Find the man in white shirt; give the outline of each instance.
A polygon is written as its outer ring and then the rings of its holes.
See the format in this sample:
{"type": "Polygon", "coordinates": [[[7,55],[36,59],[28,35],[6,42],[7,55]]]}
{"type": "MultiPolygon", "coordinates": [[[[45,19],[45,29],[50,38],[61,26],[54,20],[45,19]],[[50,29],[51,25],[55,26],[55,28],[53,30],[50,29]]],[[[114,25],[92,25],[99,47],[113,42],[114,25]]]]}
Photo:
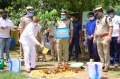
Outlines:
{"type": "MultiPolygon", "coordinates": [[[[21,18],[19,26],[19,35],[21,35],[24,30],[29,23],[32,22],[32,19],[34,15],[34,8],[30,6],[29,6],[27,7],[26,8],[26,12],[27,14],[21,18]]],[[[22,60],[24,57],[24,56],[23,53],[24,55],[22,45],[20,43],[20,56],[22,60]]]]}
{"type": "Polygon", "coordinates": [[[32,70],[36,68],[35,60],[36,54],[36,50],[35,45],[41,46],[40,47],[43,51],[44,47],[44,46],[40,44],[36,38],[38,36],[39,39],[40,37],[39,38],[40,34],[39,36],[40,32],[39,34],[40,29],[40,25],[38,23],[38,19],[35,17],[34,16],[32,22],[29,23],[26,27],[22,34],[21,34],[19,42],[21,43],[23,48],[24,54],[24,58],[26,70],[27,73],[30,73],[30,70],[32,70]]]}
{"type": "Polygon", "coordinates": [[[112,39],[111,43],[110,44],[110,61],[112,65],[113,63],[116,68],[118,65],[119,60],[119,56],[120,48],[119,50],[120,42],[120,16],[115,15],[114,10],[112,9],[108,9],[107,11],[108,15],[112,18],[113,26],[112,39]]]}
{"type": "Polygon", "coordinates": [[[0,60],[4,60],[4,55],[3,57],[4,50],[5,48],[6,56],[7,60],[5,61],[8,61],[9,57],[10,59],[9,54],[10,40],[10,30],[12,25],[13,27],[13,25],[12,21],[7,18],[7,11],[3,10],[1,13],[2,18],[1,16],[0,21],[0,60]]]}

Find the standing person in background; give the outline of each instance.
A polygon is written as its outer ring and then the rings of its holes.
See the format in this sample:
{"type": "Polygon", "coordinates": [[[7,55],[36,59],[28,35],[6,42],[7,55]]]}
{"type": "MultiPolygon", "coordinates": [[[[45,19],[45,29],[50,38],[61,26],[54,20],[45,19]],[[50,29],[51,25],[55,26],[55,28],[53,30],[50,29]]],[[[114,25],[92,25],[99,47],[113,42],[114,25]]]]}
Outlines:
{"type": "Polygon", "coordinates": [[[69,46],[69,61],[70,61],[72,54],[73,46],[75,46],[75,61],[78,62],[79,48],[80,48],[79,43],[79,41],[82,42],[82,25],[77,19],[77,15],[76,14],[72,14],[71,17],[72,17],[73,29],[73,34],[72,41],[69,46]]]}
{"type": "Polygon", "coordinates": [[[13,24],[11,20],[7,18],[7,11],[3,10],[1,13],[0,24],[0,60],[4,60],[4,55],[3,57],[4,51],[5,48],[6,56],[6,61],[7,63],[10,58],[9,54],[10,42],[10,30],[12,25],[13,27],[13,24]]]}
{"type": "Polygon", "coordinates": [[[99,61],[99,56],[98,55],[97,48],[96,44],[93,43],[93,38],[96,25],[96,21],[94,17],[94,13],[93,12],[89,12],[88,15],[89,20],[86,25],[86,33],[87,37],[88,49],[89,55],[89,59],[94,59],[94,61],[99,61]]]}
{"type": "Polygon", "coordinates": [[[114,27],[113,28],[112,36],[112,40],[110,44],[110,61],[112,65],[113,63],[116,68],[117,66],[118,68],[119,64],[118,65],[119,61],[120,47],[119,49],[120,45],[120,16],[115,15],[114,10],[112,9],[108,9],[107,11],[108,15],[112,18],[112,22],[114,27]]]}
{"type": "MultiPolygon", "coordinates": [[[[26,8],[26,12],[27,14],[21,18],[19,26],[19,35],[20,37],[22,33],[26,27],[31,21],[32,23],[32,19],[34,15],[34,11],[33,7],[29,6],[27,7],[26,8]]],[[[24,58],[22,45],[20,43],[20,56],[22,60],[24,58]]]]}
{"type": "MultiPolygon", "coordinates": [[[[43,32],[43,35],[42,33],[38,34],[40,35],[40,41],[39,38],[37,38],[41,44],[45,46],[45,41],[46,43],[45,38],[46,32],[43,32]]],[[[37,44],[36,46],[36,55],[37,53],[36,60],[38,63],[39,59],[40,54],[38,50],[39,50],[39,46],[37,44]]],[[[42,54],[42,61],[45,62],[46,62],[46,55],[42,54]]]]}
{"type": "Polygon", "coordinates": [[[82,37],[83,37],[85,38],[83,38],[82,42],[79,42],[81,54],[82,54],[82,58],[87,59],[87,54],[86,50],[85,52],[86,48],[84,44],[85,40],[87,39],[85,37],[84,36],[85,32],[83,28],[82,33],[82,37]],[[83,41],[83,40],[84,40],[84,41],[83,41]]]}
{"type": "Polygon", "coordinates": [[[61,11],[61,20],[63,21],[58,22],[58,28],[68,28],[70,33],[70,37],[69,38],[65,38],[57,39],[56,41],[57,47],[58,61],[58,67],[62,66],[62,52],[63,54],[63,58],[64,56],[63,61],[64,59],[64,64],[65,66],[68,65],[68,61],[69,53],[68,54],[69,45],[72,41],[73,33],[73,27],[72,20],[71,22],[68,18],[67,20],[67,11],[63,9],[61,11]]]}
{"type": "Polygon", "coordinates": [[[96,43],[97,43],[98,55],[99,53],[100,60],[103,64],[103,66],[104,70],[102,71],[107,72],[108,72],[110,65],[110,48],[109,47],[111,39],[112,32],[113,28],[113,24],[111,18],[109,17],[104,16],[104,14],[102,8],[103,7],[100,7],[95,9],[96,15],[95,14],[96,18],[96,29],[95,29],[93,42],[96,43]],[[97,37],[97,42],[96,40],[97,37]]]}
{"type": "Polygon", "coordinates": [[[49,33],[49,38],[50,46],[51,54],[52,58],[50,60],[52,61],[56,59],[57,59],[57,52],[55,38],[55,32],[57,24],[57,22],[54,18],[52,21],[52,26],[50,26],[47,30],[49,33]]]}
{"type": "Polygon", "coordinates": [[[26,70],[27,73],[30,73],[30,70],[36,69],[35,59],[36,55],[36,50],[35,45],[38,45],[43,51],[44,47],[41,43],[40,45],[39,41],[35,38],[37,37],[40,38],[39,35],[40,37],[39,33],[40,35],[39,31],[40,33],[40,28],[41,28],[39,24],[38,23],[39,20],[35,17],[34,16],[32,22],[31,22],[27,25],[25,29],[21,35],[19,42],[21,43],[24,51],[24,58],[26,70]]]}

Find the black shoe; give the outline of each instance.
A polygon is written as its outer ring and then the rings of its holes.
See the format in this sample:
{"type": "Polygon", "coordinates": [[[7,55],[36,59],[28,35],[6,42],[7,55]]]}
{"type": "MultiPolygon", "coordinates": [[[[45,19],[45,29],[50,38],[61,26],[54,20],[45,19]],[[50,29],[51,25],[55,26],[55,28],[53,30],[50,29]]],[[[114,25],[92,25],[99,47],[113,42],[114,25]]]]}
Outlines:
{"type": "Polygon", "coordinates": [[[68,61],[71,61],[69,57],[68,61]]]}
{"type": "Polygon", "coordinates": [[[75,62],[78,62],[78,60],[75,60],[75,62]]]}
{"type": "Polygon", "coordinates": [[[105,67],[102,67],[103,70],[105,67]]]}

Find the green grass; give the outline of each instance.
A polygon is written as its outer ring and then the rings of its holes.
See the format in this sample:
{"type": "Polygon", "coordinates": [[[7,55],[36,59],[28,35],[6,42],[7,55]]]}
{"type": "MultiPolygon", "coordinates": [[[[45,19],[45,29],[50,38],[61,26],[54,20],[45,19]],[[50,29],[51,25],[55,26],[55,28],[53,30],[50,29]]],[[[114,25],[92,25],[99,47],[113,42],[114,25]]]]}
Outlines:
{"type": "Polygon", "coordinates": [[[116,78],[120,78],[120,69],[115,69],[117,70],[110,70],[108,76],[111,77],[116,78]]]}
{"type": "Polygon", "coordinates": [[[0,73],[0,79],[25,79],[29,77],[25,74],[23,73],[19,73],[7,72],[3,72],[5,73],[0,73]]]}

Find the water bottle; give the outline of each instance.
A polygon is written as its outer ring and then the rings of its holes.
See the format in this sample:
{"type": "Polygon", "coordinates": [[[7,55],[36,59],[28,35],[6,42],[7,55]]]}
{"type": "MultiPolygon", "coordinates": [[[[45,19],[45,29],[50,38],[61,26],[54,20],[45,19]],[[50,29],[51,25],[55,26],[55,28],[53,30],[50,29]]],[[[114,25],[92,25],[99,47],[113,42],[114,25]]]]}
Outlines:
{"type": "Polygon", "coordinates": [[[94,59],[90,59],[90,62],[94,62],[94,59]]]}

